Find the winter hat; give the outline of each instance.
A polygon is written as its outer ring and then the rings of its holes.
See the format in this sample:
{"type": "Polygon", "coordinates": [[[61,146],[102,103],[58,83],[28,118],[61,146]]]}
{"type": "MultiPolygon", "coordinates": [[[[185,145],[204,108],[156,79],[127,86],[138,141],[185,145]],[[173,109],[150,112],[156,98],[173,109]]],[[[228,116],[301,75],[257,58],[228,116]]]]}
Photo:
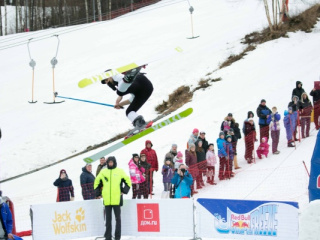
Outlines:
{"type": "Polygon", "coordinates": [[[65,169],[61,169],[60,172],[60,176],[61,174],[61,173],[65,173],[66,175],[66,170],[65,169]]]}
{"type": "Polygon", "coordinates": [[[133,154],[132,155],[133,160],[136,156],[137,157],[139,158],[139,155],[136,153],[135,153],[133,154]]]}
{"type": "Polygon", "coordinates": [[[228,135],[227,134],[226,139],[231,138],[231,137],[232,136],[228,135]]]}
{"type": "Polygon", "coordinates": [[[192,133],[194,134],[195,133],[199,133],[199,130],[196,128],[194,128],[192,133]]]}
{"type": "Polygon", "coordinates": [[[175,144],[172,144],[172,147],[176,147],[177,149],[177,144],[173,143],[175,144]]]}
{"type": "Polygon", "coordinates": [[[178,150],[177,157],[178,158],[183,157],[183,154],[179,151],[178,150]]]}
{"type": "Polygon", "coordinates": [[[90,163],[86,163],[86,166],[92,166],[92,164],[90,163]]]}
{"type": "Polygon", "coordinates": [[[207,134],[203,131],[201,131],[200,134],[207,134]]]}
{"type": "Polygon", "coordinates": [[[284,114],[285,118],[289,113],[288,110],[286,110],[285,109],[284,114]]]}
{"type": "Polygon", "coordinates": [[[233,114],[232,113],[228,113],[228,117],[233,117],[233,114]]]}
{"type": "Polygon", "coordinates": [[[117,167],[117,162],[115,157],[114,156],[110,156],[109,158],[108,156],[107,163],[107,168],[109,169],[113,169],[117,167]],[[109,167],[109,162],[112,161],[113,162],[113,166],[111,167],[109,167]]]}
{"type": "Polygon", "coordinates": [[[266,104],[266,100],[264,98],[263,100],[262,98],[261,103],[265,102],[266,104]]]}
{"type": "Polygon", "coordinates": [[[147,144],[150,143],[151,145],[151,149],[153,146],[153,145],[151,141],[150,140],[146,140],[145,145],[147,148],[147,144]]]}
{"type": "Polygon", "coordinates": [[[219,138],[221,135],[225,136],[225,134],[222,130],[219,134],[219,138]]]}
{"type": "Polygon", "coordinates": [[[140,159],[143,155],[144,156],[146,157],[146,154],[145,153],[141,153],[140,155],[140,159]]]}
{"type": "Polygon", "coordinates": [[[231,128],[230,127],[229,132],[234,132],[233,128],[231,128]]]}

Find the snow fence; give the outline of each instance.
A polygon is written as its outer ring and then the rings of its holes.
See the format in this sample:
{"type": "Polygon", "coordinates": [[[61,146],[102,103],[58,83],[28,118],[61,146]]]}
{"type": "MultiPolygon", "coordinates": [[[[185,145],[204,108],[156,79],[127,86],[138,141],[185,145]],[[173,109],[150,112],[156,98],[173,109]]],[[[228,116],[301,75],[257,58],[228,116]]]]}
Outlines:
{"type": "MultiPolygon", "coordinates": [[[[200,198],[196,200],[190,199],[139,199],[125,200],[121,210],[122,236],[176,237],[186,237],[199,240],[198,236],[216,239],[265,239],[282,240],[287,239],[298,240],[299,234],[298,203],[294,202],[236,200],[200,198]]],[[[63,202],[52,204],[31,205],[32,219],[33,239],[43,239],[60,240],[99,236],[103,236],[105,231],[104,214],[104,207],[101,200],[87,200],[89,201],[63,202]]],[[[115,225],[113,217],[113,230],[115,225]]]]}

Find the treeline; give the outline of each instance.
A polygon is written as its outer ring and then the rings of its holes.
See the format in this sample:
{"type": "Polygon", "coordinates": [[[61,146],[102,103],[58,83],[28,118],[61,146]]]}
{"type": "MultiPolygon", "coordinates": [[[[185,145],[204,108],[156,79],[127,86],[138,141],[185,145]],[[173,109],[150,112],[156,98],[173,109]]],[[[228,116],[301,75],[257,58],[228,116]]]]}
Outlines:
{"type": "Polygon", "coordinates": [[[140,7],[151,4],[160,0],[0,0],[0,36],[27,31],[34,31],[53,27],[57,27],[73,25],[95,21],[99,21],[111,19],[140,7]]]}

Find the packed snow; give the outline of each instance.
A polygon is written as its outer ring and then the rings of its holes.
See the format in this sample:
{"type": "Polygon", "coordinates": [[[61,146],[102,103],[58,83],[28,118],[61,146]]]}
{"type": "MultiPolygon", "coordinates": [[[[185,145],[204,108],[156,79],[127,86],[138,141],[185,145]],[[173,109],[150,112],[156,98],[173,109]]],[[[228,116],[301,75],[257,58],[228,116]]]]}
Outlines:
{"type": "MultiPolygon", "coordinates": [[[[186,85],[195,88],[201,78],[223,78],[206,89],[196,91],[191,102],[183,106],[180,110],[191,107],[195,110],[192,115],[178,123],[156,132],[112,153],[118,159],[118,166],[126,170],[132,153],[139,153],[143,148],[147,139],[151,140],[158,155],[160,167],[173,142],[178,144],[178,150],[184,152],[189,135],[195,127],[206,132],[206,139],[216,145],[221,122],[230,111],[241,127],[249,110],[255,112],[262,98],[266,99],[268,108],[277,106],[282,118],[297,80],[302,81],[304,89],[309,93],[313,87],[313,82],[319,79],[320,50],[318,46],[320,38],[319,22],[311,33],[298,32],[288,34],[290,38],[282,38],[260,45],[241,60],[224,69],[218,70],[218,65],[232,54],[237,54],[245,48],[241,41],[246,34],[263,29],[267,26],[263,2],[254,0],[216,0],[189,1],[195,10],[193,14],[194,32],[199,38],[190,40],[191,32],[189,6],[187,1],[163,0],[156,4],[107,22],[99,22],[79,26],[0,37],[0,125],[2,132],[0,143],[0,180],[6,179],[57,161],[108,139],[131,128],[131,124],[125,116],[124,111],[98,105],[69,101],[59,104],[42,104],[53,100],[51,59],[55,56],[58,42],[55,34],[59,34],[60,46],[57,56],[58,63],[55,69],[55,90],[62,96],[73,97],[114,104],[117,95],[104,85],[98,84],[80,90],[77,85],[79,80],[110,68],[121,66],[139,59],[145,59],[158,53],[179,46],[184,52],[150,64],[145,70],[155,89],[152,96],[139,112],[148,120],[158,116],[154,108],[179,86],[186,85]],[[30,104],[32,71],[28,64],[30,60],[26,44],[4,49],[10,44],[26,43],[31,38],[35,38],[30,43],[31,58],[36,61],[35,74],[35,104],[30,104]]],[[[238,161],[241,168],[232,180],[218,182],[217,186],[208,186],[193,197],[257,200],[297,201],[302,210],[308,203],[308,177],[302,161],[309,167],[317,133],[312,122],[310,137],[297,144],[297,149],[287,148],[284,128],[282,124],[278,156],[270,154],[267,159],[257,160],[256,164],[248,165],[244,159],[244,143],[242,138],[238,144],[238,161]]],[[[29,206],[33,204],[55,202],[56,190],[52,183],[58,177],[60,169],[65,169],[73,181],[77,202],[82,200],[79,177],[84,163],[82,159],[106,147],[103,147],[43,170],[1,184],[1,190],[15,202],[18,231],[30,229],[29,206]]],[[[310,7],[315,1],[291,0],[289,7],[291,13],[296,14],[310,7]]],[[[155,175],[155,198],[160,198],[163,188],[161,175],[158,171],[155,175]]],[[[93,166],[93,171],[98,166],[97,161],[93,166]]],[[[256,125],[259,119],[255,116],[256,125]]],[[[137,239],[129,237],[124,239],[137,239]]]]}

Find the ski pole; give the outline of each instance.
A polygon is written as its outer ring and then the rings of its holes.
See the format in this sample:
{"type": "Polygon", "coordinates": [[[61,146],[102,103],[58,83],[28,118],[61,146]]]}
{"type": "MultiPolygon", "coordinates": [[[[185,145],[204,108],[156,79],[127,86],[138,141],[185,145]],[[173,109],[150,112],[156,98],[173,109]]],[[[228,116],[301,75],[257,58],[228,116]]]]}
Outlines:
{"type": "MultiPolygon", "coordinates": [[[[55,97],[60,98],[72,100],[84,102],[95,104],[106,106],[111,107],[115,107],[115,105],[108,104],[104,103],[91,101],[82,99],[73,98],[69,97],[59,96],[57,92],[53,95],[55,95],[55,97]]],[[[123,108],[122,106],[121,108],[123,108]]]]}
{"type": "Polygon", "coordinates": [[[310,174],[306,166],[305,161],[303,161],[304,166],[309,177],[310,177],[310,174]]]}

